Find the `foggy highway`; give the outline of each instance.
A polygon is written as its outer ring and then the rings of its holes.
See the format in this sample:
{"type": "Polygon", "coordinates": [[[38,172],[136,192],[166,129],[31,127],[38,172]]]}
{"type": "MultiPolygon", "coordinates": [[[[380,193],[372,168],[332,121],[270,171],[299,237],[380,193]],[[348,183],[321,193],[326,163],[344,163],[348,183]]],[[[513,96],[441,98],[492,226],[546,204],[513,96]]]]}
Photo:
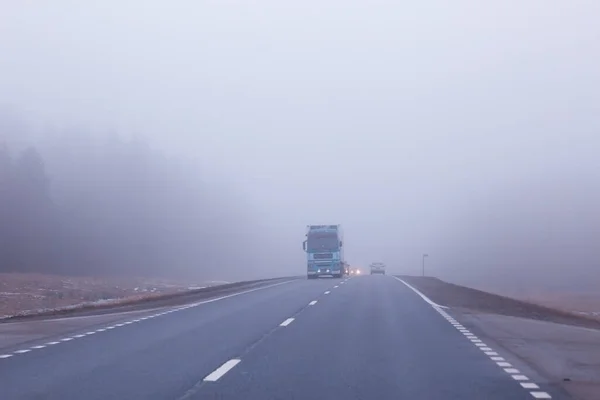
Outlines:
{"type": "Polygon", "coordinates": [[[600,400],[600,169],[600,59],[598,55],[600,2],[529,1],[379,2],[350,1],[284,2],[279,0],[174,2],[106,0],[49,2],[3,1],[0,14],[0,399],[261,399],[563,399],[600,400]],[[390,266],[388,275],[330,279],[305,279],[377,262],[390,266]]]}
{"type": "Polygon", "coordinates": [[[451,316],[452,310],[439,307],[396,278],[389,276],[361,276],[348,279],[289,280],[140,316],[132,316],[130,320],[82,330],[64,337],[29,344],[24,348],[0,351],[0,385],[3,399],[277,399],[500,399],[567,398],[564,394],[552,392],[528,373],[511,364],[451,316]]]}

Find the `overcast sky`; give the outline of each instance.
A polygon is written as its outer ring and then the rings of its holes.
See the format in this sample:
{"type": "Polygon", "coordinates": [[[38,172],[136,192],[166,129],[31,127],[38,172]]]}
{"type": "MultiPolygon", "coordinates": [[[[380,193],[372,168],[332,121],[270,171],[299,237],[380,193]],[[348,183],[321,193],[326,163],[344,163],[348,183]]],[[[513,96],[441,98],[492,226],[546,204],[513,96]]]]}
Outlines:
{"type": "Polygon", "coordinates": [[[429,263],[437,270],[446,269],[442,247],[468,248],[469,243],[456,243],[466,226],[476,225],[478,216],[468,214],[471,209],[490,210],[502,203],[497,194],[529,187],[528,179],[545,179],[551,186],[553,173],[575,177],[600,171],[600,2],[544,0],[518,1],[359,1],[355,0],[167,1],[24,1],[2,1],[0,7],[0,104],[19,110],[40,126],[77,124],[144,136],[157,148],[196,159],[202,171],[228,175],[239,191],[264,215],[265,224],[282,233],[280,246],[289,247],[292,260],[299,258],[306,223],[342,223],[345,228],[347,256],[362,264],[378,258],[404,268],[419,268],[421,253],[431,252],[429,263]]]}

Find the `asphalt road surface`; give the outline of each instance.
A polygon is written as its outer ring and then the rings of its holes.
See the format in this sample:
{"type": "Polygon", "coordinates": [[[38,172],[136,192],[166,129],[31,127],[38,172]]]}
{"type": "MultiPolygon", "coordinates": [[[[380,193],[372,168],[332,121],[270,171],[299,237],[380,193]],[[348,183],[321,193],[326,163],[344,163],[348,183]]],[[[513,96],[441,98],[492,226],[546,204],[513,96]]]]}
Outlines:
{"type": "Polygon", "coordinates": [[[546,398],[565,399],[564,393],[544,386],[529,371],[522,371],[502,357],[501,351],[490,347],[452,317],[452,311],[437,307],[392,276],[361,276],[350,279],[297,280],[270,285],[144,316],[116,324],[85,329],[62,338],[32,343],[21,349],[0,349],[0,399],[43,399],[48,400],[93,399],[224,399],[255,400],[282,399],[395,399],[480,399],[493,400],[546,398]]]}

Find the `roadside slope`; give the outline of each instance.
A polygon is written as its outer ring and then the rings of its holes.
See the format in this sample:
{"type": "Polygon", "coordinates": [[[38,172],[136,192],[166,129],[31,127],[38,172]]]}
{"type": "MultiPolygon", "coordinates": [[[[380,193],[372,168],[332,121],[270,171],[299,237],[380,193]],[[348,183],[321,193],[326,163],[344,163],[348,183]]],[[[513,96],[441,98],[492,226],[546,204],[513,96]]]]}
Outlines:
{"type": "Polygon", "coordinates": [[[600,400],[600,320],[590,317],[538,305],[442,281],[436,278],[424,277],[400,276],[400,278],[437,303],[450,307],[449,312],[467,328],[493,347],[501,349],[510,354],[508,361],[518,359],[542,374],[550,385],[560,386],[578,400],[600,400]]]}
{"type": "Polygon", "coordinates": [[[437,278],[430,277],[398,276],[402,279],[439,304],[454,308],[465,309],[486,313],[518,317],[596,329],[600,329],[600,319],[594,318],[519,300],[467,287],[445,282],[437,278]]]}
{"type": "Polygon", "coordinates": [[[51,310],[44,310],[35,313],[19,314],[0,319],[0,323],[27,320],[58,318],[73,316],[98,315],[119,312],[138,311],[146,309],[180,305],[196,301],[210,297],[214,297],[234,292],[240,290],[279,281],[297,279],[297,277],[279,277],[277,278],[264,279],[249,281],[243,281],[206,287],[198,289],[193,289],[171,293],[149,295],[144,297],[119,299],[115,302],[84,304],[77,307],[68,307],[51,310]]]}

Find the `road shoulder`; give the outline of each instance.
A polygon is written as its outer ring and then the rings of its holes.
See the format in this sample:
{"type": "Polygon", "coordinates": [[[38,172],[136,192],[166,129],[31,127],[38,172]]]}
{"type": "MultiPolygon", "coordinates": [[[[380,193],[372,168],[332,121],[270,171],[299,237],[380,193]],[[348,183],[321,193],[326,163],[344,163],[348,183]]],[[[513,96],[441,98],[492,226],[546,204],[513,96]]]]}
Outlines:
{"type": "Polygon", "coordinates": [[[600,396],[600,321],[590,318],[465,287],[447,283],[435,278],[409,277],[401,277],[436,303],[450,307],[449,312],[457,319],[474,331],[487,342],[492,342],[542,375],[550,385],[562,388],[577,400],[597,400],[600,396]]]}

